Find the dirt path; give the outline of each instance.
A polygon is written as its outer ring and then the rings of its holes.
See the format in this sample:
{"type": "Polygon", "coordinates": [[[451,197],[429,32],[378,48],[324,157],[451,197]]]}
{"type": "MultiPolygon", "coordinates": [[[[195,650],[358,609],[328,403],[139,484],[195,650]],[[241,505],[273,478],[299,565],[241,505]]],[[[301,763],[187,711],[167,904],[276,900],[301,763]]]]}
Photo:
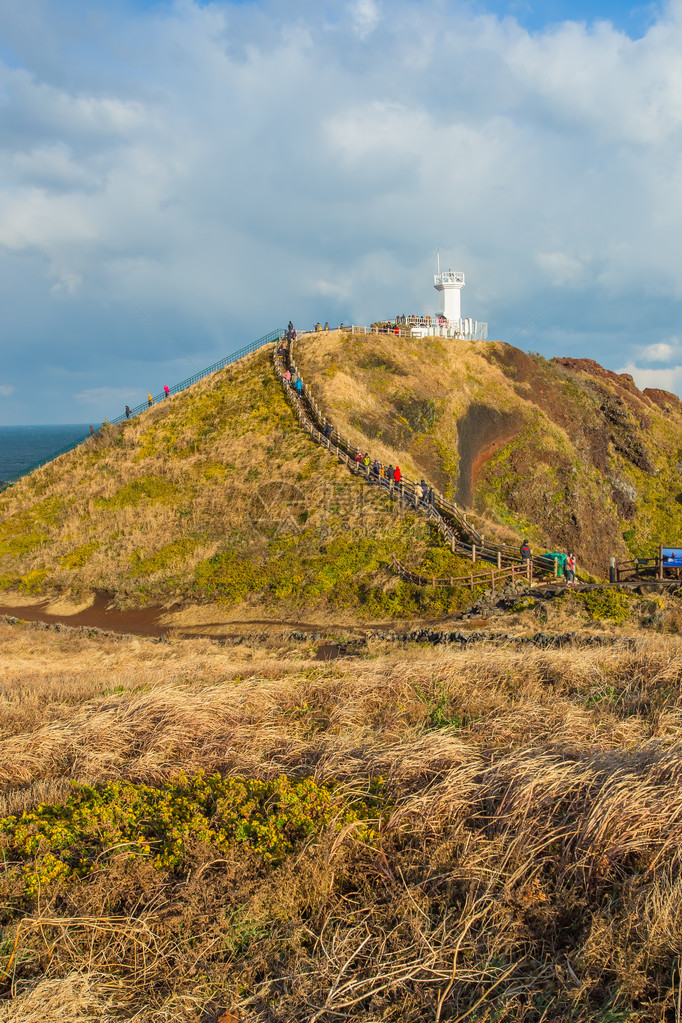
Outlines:
{"type": "MultiPolygon", "coordinates": [[[[46,608],[48,601],[39,604],[23,605],[0,605],[0,615],[18,618],[25,621],[100,629],[107,632],[157,638],[171,634],[185,638],[233,639],[256,627],[264,628],[273,633],[280,631],[297,631],[315,633],[323,636],[341,631],[364,635],[371,630],[394,629],[397,623],[388,621],[380,622],[369,622],[357,625],[321,623],[264,619],[252,619],[235,622],[212,621],[193,624],[175,624],[162,621],[170,612],[161,608],[148,608],[121,610],[109,607],[113,596],[99,592],[90,606],[73,614],[50,613],[46,608]]],[[[399,624],[410,629],[422,623],[407,622],[399,624]]]]}
{"type": "Polygon", "coordinates": [[[159,619],[163,613],[159,608],[134,609],[123,611],[109,608],[111,596],[101,593],[96,595],[94,602],[88,607],[73,614],[52,614],[44,608],[47,603],[17,606],[0,604],[0,614],[19,618],[25,621],[40,622],[51,624],[63,624],[75,627],[89,627],[111,632],[151,637],[159,637],[165,635],[170,631],[169,627],[160,624],[159,619]]]}

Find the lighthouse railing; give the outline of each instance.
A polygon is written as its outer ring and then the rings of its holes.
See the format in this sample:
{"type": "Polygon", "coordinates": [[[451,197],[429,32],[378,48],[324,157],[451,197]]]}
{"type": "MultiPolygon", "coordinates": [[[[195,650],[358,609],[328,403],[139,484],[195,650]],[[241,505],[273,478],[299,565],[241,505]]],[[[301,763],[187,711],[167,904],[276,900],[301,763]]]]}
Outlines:
{"type": "Polygon", "coordinates": [[[446,321],[439,323],[435,317],[413,317],[406,323],[402,322],[402,318],[392,323],[384,323],[365,326],[352,324],[342,328],[351,334],[384,334],[405,337],[426,337],[430,336],[456,338],[463,338],[471,340],[488,340],[488,323],[467,319],[456,321],[446,321]]]}

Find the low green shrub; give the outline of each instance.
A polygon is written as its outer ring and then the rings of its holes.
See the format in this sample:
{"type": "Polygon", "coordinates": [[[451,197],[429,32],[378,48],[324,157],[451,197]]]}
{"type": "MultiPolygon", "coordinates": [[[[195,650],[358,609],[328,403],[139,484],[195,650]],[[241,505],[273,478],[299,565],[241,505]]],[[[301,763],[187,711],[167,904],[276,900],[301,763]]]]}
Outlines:
{"type": "Polygon", "coordinates": [[[606,587],[601,587],[594,590],[582,592],[577,595],[592,619],[610,621],[616,624],[620,624],[627,620],[630,614],[633,601],[632,595],[623,591],[606,587]]]}
{"type": "Polygon", "coordinates": [[[203,561],[196,566],[194,576],[194,587],[200,593],[206,595],[220,603],[229,604],[238,603],[250,593],[258,592],[264,588],[267,582],[267,573],[247,557],[240,557],[234,550],[228,550],[203,561]]]}
{"type": "Polygon", "coordinates": [[[121,780],[93,786],[76,785],[64,804],[40,805],[33,811],[0,819],[0,844],[23,873],[25,896],[32,897],[59,880],[69,882],[87,876],[95,866],[101,867],[111,855],[129,860],[148,860],[156,870],[182,869],[190,846],[199,843],[224,850],[237,846],[245,847],[267,864],[275,864],[329,828],[337,831],[349,824],[358,824],[358,837],[364,842],[374,842],[379,821],[389,806],[382,779],[376,779],[364,795],[349,794],[335,782],[318,783],[311,778],[293,782],[283,776],[267,781],[199,774],[189,778],[183,774],[160,788],[121,780]]]}
{"type": "Polygon", "coordinates": [[[3,537],[0,533],[0,557],[7,556],[11,556],[20,557],[34,550],[38,547],[45,543],[48,538],[46,533],[36,531],[12,533],[8,531],[3,537]]]}
{"type": "Polygon", "coordinates": [[[530,609],[535,607],[535,599],[532,597],[522,597],[512,605],[511,611],[518,612],[530,609]]]}
{"type": "Polygon", "coordinates": [[[93,541],[79,546],[60,559],[60,563],[63,568],[70,569],[77,569],[84,566],[101,545],[98,541],[93,541]]]}
{"type": "Polygon", "coordinates": [[[169,502],[180,496],[181,492],[178,487],[165,477],[154,475],[148,475],[134,480],[124,485],[111,498],[97,498],[94,505],[99,508],[114,509],[136,506],[146,500],[153,502],[169,502]]]}
{"type": "Polygon", "coordinates": [[[132,557],[131,575],[135,576],[152,574],[164,570],[175,561],[181,561],[189,557],[194,550],[198,541],[193,537],[186,538],[174,541],[160,548],[155,552],[145,557],[136,552],[132,557]]]}
{"type": "Polygon", "coordinates": [[[37,594],[42,593],[42,584],[48,573],[46,569],[35,569],[24,575],[20,578],[19,588],[23,591],[29,594],[37,594]]]}

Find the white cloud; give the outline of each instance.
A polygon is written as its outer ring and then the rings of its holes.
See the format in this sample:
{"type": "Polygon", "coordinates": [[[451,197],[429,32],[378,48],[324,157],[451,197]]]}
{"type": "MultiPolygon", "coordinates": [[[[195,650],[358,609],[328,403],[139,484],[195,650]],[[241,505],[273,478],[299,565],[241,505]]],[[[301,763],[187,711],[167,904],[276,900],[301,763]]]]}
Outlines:
{"type": "Polygon", "coordinates": [[[351,15],[355,31],[362,40],[366,39],[375,29],[379,21],[380,15],[378,5],[374,0],[354,0],[350,5],[351,15]]]}
{"type": "Polygon", "coordinates": [[[15,388],[10,385],[0,385],[0,396],[4,397],[8,397],[14,393],[15,388]]]}
{"type": "Polygon", "coordinates": [[[647,362],[671,362],[680,352],[679,338],[671,338],[670,342],[660,342],[647,345],[638,353],[637,360],[647,362]]]}
{"type": "Polygon", "coordinates": [[[76,273],[66,271],[59,275],[59,279],[50,289],[53,294],[59,294],[74,295],[82,285],[83,281],[82,276],[76,273]]]}
{"type": "Polygon", "coordinates": [[[580,259],[562,252],[552,252],[548,253],[539,253],[536,258],[537,265],[545,272],[555,286],[584,287],[589,278],[589,269],[580,259]]]}
{"type": "Polygon", "coordinates": [[[210,362],[261,332],[289,321],[368,321],[400,311],[433,311],[436,300],[431,284],[434,256],[467,274],[463,313],[490,322],[490,337],[510,338],[539,308],[547,308],[523,334],[523,343],[550,354],[585,354],[608,364],[682,362],[677,343],[682,285],[682,7],[676,0],[640,39],[632,40],[605,22],[590,27],[570,22],[530,35],[513,20],[416,0],[332,0],[325,6],[304,0],[248,4],[180,2],[125,16],[114,5],[104,21],[77,18],[78,0],[58,6],[27,0],[0,7],[0,34],[24,56],[23,67],[0,66],[0,284],[4,324],[11,334],[31,331],[30,346],[15,344],[9,355],[12,380],[23,372],[37,404],[70,418],[44,367],[78,370],[81,401],[106,401],[123,399],[125,380],[137,379],[138,349],[159,354],[128,310],[131,299],[147,310],[195,357],[210,362]]]}
{"type": "Polygon", "coordinates": [[[104,387],[93,388],[87,389],[74,395],[74,399],[87,404],[96,405],[104,408],[115,403],[127,403],[137,397],[139,400],[139,389],[129,387],[117,388],[104,386],[104,387]]]}
{"type": "Polygon", "coordinates": [[[664,369],[648,369],[640,367],[632,363],[628,363],[616,372],[623,373],[628,373],[634,378],[635,382],[640,389],[649,388],[659,388],[679,395],[682,391],[682,365],[674,365],[664,369]]]}
{"type": "Polygon", "coordinates": [[[337,302],[345,299],[351,294],[350,282],[341,283],[328,281],[320,279],[314,282],[313,289],[316,294],[326,297],[333,297],[337,302]]]}

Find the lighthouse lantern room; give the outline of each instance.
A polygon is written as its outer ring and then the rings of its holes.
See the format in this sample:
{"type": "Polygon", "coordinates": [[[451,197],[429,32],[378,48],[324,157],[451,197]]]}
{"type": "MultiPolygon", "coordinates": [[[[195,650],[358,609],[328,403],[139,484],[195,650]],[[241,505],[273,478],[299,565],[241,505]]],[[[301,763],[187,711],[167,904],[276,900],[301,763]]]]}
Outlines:
{"type": "Polygon", "coordinates": [[[461,317],[461,291],[465,284],[464,272],[448,270],[434,274],[434,286],[439,295],[439,316],[449,321],[459,321],[461,317]]]}

